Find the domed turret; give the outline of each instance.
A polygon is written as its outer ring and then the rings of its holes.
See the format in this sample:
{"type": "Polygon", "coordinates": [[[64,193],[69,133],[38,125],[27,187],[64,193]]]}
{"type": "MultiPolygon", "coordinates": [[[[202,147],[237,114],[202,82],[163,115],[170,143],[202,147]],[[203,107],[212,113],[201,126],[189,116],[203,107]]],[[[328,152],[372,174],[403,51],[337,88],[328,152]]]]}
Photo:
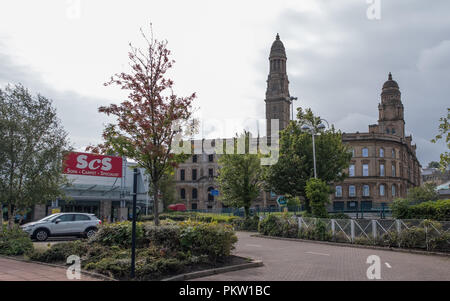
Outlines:
{"type": "Polygon", "coordinates": [[[383,86],[383,90],[386,89],[394,88],[399,89],[399,87],[398,83],[394,80],[393,81],[391,72],[389,72],[388,81],[385,82],[383,86]]]}
{"type": "Polygon", "coordinates": [[[276,58],[286,58],[286,53],[285,48],[281,40],[280,39],[279,35],[277,32],[276,38],[271,47],[271,49],[269,59],[276,58]]]}

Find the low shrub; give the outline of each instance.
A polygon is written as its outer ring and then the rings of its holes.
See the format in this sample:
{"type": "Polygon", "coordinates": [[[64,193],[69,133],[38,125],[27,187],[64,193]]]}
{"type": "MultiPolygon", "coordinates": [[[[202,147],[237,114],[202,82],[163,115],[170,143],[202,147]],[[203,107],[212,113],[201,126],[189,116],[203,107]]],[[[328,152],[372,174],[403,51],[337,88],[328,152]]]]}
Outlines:
{"type": "Polygon", "coordinates": [[[332,232],[327,229],[327,225],[321,220],[316,220],[316,222],[311,226],[307,228],[306,227],[302,227],[298,234],[298,237],[304,239],[315,240],[324,241],[328,241],[332,239],[332,232]]]}
{"type": "Polygon", "coordinates": [[[212,262],[219,261],[226,257],[231,255],[231,251],[234,249],[234,245],[237,241],[237,238],[231,225],[224,225],[216,223],[205,223],[189,221],[180,223],[181,230],[180,239],[181,246],[183,251],[189,251],[194,255],[207,255],[212,262]]]}
{"type": "Polygon", "coordinates": [[[428,219],[440,221],[450,221],[450,199],[444,200],[432,201],[424,202],[414,205],[410,205],[408,201],[403,199],[396,199],[391,206],[393,216],[398,219],[428,219]]]}
{"type": "Polygon", "coordinates": [[[181,247],[180,240],[180,236],[181,228],[177,225],[163,225],[157,226],[150,224],[144,226],[144,234],[145,240],[149,242],[152,245],[159,246],[157,247],[167,248],[171,250],[179,250],[181,247]]]}
{"type": "Polygon", "coordinates": [[[29,259],[42,262],[50,263],[61,262],[65,262],[70,255],[75,255],[81,257],[85,255],[88,251],[88,246],[86,242],[81,240],[79,241],[74,241],[54,244],[48,249],[44,251],[33,250],[27,253],[26,255],[29,259]]]}
{"type": "MultiPolygon", "coordinates": [[[[106,246],[110,246],[114,245],[126,247],[131,247],[132,238],[132,223],[127,221],[125,222],[121,222],[109,224],[105,224],[101,226],[95,235],[90,238],[90,242],[96,242],[106,246]]],[[[137,247],[142,247],[145,243],[143,227],[142,223],[138,222],[140,223],[136,223],[136,243],[137,247]]]]}
{"type": "Polygon", "coordinates": [[[10,256],[21,255],[25,253],[29,252],[33,249],[33,245],[31,240],[28,234],[17,227],[15,227],[11,230],[7,229],[6,225],[1,225],[0,238],[0,254],[10,256]]]}
{"type": "Polygon", "coordinates": [[[255,215],[246,219],[244,218],[235,219],[232,223],[233,226],[235,230],[248,231],[258,231],[259,220],[260,222],[259,216],[255,215]]]}
{"type": "Polygon", "coordinates": [[[280,215],[269,214],[269,215],[260,221],[258,228],[258,232],[264,235],[275,236],[281,237],[294,238],[298,236],[298,224],[297,220],[286,214],[280,215]]]}

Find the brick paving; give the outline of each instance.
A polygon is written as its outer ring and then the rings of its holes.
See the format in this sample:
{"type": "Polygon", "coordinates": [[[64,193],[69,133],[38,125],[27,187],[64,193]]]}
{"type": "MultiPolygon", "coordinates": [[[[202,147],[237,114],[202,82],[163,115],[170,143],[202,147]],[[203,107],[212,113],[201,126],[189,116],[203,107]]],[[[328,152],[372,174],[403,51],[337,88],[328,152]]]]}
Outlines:
{"type": "Polygon", "coordinates": [[[66,274],[66,269],[61,267],[55,267],[33,263],[28,262],[24,262],[6,258],[0,257],[0,281],[98,281],[102,279],[92,277],[82,274],[80,280],[71,280],[67,279],[66,274]]]}
{"type": "Polygon", "coordinates": [[[245,257],[249,257],[261,260],[265,263],[263,267],[254,268],[214,275],[194,280],[241,281],[281,281],[285,280],[302,281],[326,280],[331,281],[362,281],[367,280],[366,271],[370,264],[365,263],[369,255],[378,255],[381,260],[381,280],[403,280],[407,281],[416,280],[450,280],[450,257],[424,255],[378,250],[337,246],[295,241],[290,241],[251,237],[251,233],[237,232],[239,240],[234,254],[245,257]]]}

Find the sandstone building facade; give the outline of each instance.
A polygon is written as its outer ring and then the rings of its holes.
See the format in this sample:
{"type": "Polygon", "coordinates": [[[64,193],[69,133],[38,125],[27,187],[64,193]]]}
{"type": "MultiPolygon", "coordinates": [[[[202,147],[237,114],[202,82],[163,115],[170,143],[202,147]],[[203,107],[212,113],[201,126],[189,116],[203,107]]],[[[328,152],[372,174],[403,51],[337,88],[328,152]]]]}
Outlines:
{"type": "Polygon", "coordinates": [[[401,99],[401,93],[397,82],[392,79],[390,72],[388,80],[383,84],[381,95],[381,101],[378,106],[379,112],[378,124],[370,125],[368,133],[343,133],[343,140],[349,147],[353,155],[350,165],[346,173],[350,176],[340,183],[334,183],[335,192],[332,198],[332,209],[336,211],[343,210],[355,210],[376,208],[386,206],[396,198],[405,197],[409,188],[419,186],[421,182],[420,170],[421,166],[416,156],[416,145],[412,144],[412,136],[405,136],[404,108],[401,99]]]}

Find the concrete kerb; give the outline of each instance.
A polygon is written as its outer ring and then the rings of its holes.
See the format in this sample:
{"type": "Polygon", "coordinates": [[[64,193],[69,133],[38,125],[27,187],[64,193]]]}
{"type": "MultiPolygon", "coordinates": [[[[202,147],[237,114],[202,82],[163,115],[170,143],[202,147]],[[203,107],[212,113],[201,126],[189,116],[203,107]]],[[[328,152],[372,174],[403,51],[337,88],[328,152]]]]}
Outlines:
{"type": "Polygon", "coordinates": [[[308,240],[296,238],[288,238],[282,237],[268,236],[260,234],[254,234],[250,237],[255,237],[262,238],[280,240],[292,241],[303,242],[321,244],[336,246],[343,247],[349,247],[369,249],[389,251],[407,253],[423,255],[436,256],[450,257],[450,253],[435,252],[429,251],[425,251],[410,249],[395,248],[366,245],[362,245],[346,243],[330,242],[326,241],[322,241],[308,240]]]}
{"type": "MultiPolygon", "coordinates": [[[[41,262],[37,261],[28,260],[24,258],[20,258],[9,256],[4,255],[0,255],[0,258],[4,258],[23,262],[38,264],[53,267],[65,269],[67,269],[67,266],[63,265],[54,264],[41,262]]],[[[81,270],[81,273],[88,276],[101,279],[105,281],[117,281],[119,280],[104,275],[92,272],[83,270],[81,270]]]]}
{"type": "Polygon", "coordinates": [[[259,260],[252,260],[252,262],[241,264],[224,267],[211,269],[189,273],[179,275],[163,279],[160,281],[182,281],[192,279],[218,274],[234,271],[263,266],[263,262],[259,260]]]}

